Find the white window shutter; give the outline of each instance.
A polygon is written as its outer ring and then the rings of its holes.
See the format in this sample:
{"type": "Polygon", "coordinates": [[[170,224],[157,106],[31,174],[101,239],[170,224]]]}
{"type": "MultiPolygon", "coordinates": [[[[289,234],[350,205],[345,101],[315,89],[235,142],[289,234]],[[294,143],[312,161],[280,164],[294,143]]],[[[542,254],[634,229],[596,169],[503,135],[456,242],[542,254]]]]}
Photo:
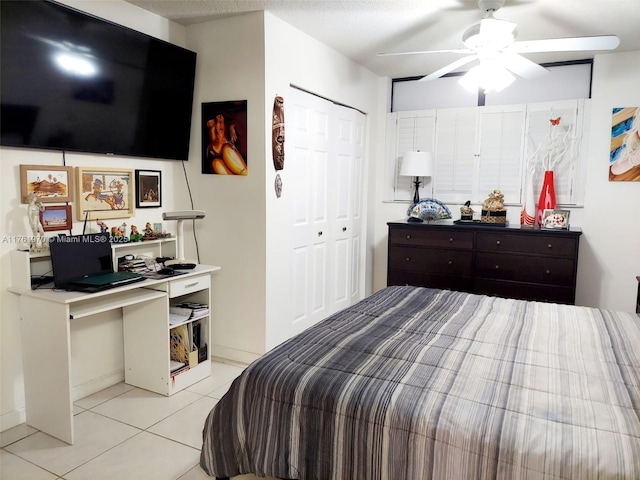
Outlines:
{"type": "Polygon", "coordinates": [[[506,204],[519,204],[521,200],[523,141],[524,134],[525,112],[524,106],[513,105],[504,107],[482,107],[480,111],[479,124],[479,132],[478,180],[476,191],[479,196],[475,201],[480,202],[484,200],[492,190],[499,189],[504,195],[506,204]]]}
{"type": "Polygon", "coordinates": [[[438,110],[437,114],[436,131],[435,181],[434,196],[441,201],[448,202],[463,203],[472,197],[474,184],[477,124],[477,108],[463,108],[438,110]]]}
{"type": "MultiPolygon", "coordinates": [[[[408,112],[402,112],[398,113],[397,122],[397,136],[395,158],[395,167],[394,174],[396,187],[393,197],[394,200],[412,200],[414,189],[413,178],[399,175],[403,155],[407,152],[416,150],[433,152],[434,144],[436,110],[430,111],[408,112]]],[[[421,198],[425,196],[424,188],[421,188],[421,198]]]]}

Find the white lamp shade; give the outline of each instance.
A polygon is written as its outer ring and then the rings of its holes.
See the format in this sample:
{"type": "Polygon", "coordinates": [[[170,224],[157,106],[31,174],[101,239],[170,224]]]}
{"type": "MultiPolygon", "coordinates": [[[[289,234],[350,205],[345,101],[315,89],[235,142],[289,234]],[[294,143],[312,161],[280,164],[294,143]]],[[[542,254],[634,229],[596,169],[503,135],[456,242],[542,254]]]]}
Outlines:
{"type": "Polygon", "coordinates": [[[400,176],[425,177],[431,177],[433,174],[433,158],[430,152],[412,151],[404,153],[400,171],[400,176]]]}

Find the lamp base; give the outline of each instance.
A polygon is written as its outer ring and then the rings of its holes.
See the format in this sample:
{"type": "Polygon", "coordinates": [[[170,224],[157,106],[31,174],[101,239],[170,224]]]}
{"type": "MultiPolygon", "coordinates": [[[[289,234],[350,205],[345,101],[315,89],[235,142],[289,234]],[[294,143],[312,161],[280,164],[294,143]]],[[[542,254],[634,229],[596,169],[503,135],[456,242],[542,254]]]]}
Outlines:
{"type": "Polygon", "coordinates": [[[407,222],[412,223],[423,223],[423,219],[416,217],[409,217],[407,220],[407,222]]]}
{"type": "Polygon", "coordinates": [[[164,266],[179,270],[187,270],[194,269],[197,264],[189,260],[181,259],[171,259],[173,260],[168,260],[164,262],[164,266]]]}

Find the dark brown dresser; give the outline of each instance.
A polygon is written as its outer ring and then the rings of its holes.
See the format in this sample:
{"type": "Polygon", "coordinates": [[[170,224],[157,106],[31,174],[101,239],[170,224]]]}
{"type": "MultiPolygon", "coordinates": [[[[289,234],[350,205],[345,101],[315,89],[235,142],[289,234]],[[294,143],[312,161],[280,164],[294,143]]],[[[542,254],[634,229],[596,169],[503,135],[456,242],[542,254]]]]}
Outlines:
{"type": "Polygon", "coordinates": [[[575,304],[575,295],[580,229],[560,230],[521,229],[519,225],[502,227],[473,224],[456,225],[451,221],[441,221],[419,224],[401,221],[389,223],[387,285],[412,285],[455,290],[511,298],[571,304],[575,304]]]}

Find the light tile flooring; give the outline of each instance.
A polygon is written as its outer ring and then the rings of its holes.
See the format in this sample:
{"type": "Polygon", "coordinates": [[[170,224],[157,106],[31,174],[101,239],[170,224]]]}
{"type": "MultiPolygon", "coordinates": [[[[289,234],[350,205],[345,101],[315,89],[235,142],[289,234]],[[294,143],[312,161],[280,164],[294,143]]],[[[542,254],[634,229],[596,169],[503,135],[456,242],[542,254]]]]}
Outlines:
{"type": "Polygon", "coordinates": [[[232,381],[243,371],[244,366],[213,361],[211,376],[182,391],[167,397],[121,383],[74,402],[75,442],[72,446],[24,424],[0,433],[0,479],[7,480],[122,480],[128,479],[143,480],[187,480],[210,479],[198,465],[202,439],[202,430],[206,416],[230,386],[232,381]]]}

